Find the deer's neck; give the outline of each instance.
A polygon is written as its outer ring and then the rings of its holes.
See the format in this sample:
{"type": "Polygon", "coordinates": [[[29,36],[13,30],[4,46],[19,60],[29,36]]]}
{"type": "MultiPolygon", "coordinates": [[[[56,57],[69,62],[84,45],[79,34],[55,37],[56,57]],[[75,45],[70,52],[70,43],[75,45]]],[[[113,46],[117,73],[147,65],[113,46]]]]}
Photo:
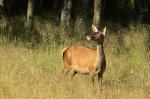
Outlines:
{"type": "Polygon", "coordinates": [[[105,55],[103,47],[103,44],[98,44],[97,47],[97,64],[98,66],[102,64],[102,63],[105,59],[105,55]]]}
{"type": "Polygon", "coordinates": [[[97,55],[100,56],[104,54],[103,44],[97,44],[97,55]]]}

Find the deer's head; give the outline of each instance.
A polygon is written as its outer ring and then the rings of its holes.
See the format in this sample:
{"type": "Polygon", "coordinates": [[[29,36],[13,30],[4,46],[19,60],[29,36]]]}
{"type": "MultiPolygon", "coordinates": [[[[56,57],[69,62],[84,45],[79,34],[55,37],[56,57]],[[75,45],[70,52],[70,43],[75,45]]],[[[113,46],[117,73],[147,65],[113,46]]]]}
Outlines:
{"type": "Polygon", "coordinates": [[[92,28],[93,32],[90,36],[89,34],[86,38],[87,38],[87,40],[91,41],[89,40],[94,41],[95,41],[99,44],[103,44],[105,36],[106,31],[106,27],[105,26],[102,32],[98,30],[96,26],[92,24],[92,28]]]}

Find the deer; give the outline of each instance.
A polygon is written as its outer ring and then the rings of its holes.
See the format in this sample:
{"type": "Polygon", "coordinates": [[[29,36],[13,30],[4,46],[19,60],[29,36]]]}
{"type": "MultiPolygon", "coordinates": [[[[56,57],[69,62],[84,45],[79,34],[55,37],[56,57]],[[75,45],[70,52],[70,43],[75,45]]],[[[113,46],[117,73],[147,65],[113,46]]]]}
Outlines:
{"type": "Polygon", "coordinates": [[[63,78],[67,75],[71,68],[72,69],[74,70],[72,77],[73,77],[78,73],[84,74],[88,74],[91,79],[93,84],[94,84],[94,76],[97,75],[98,75],[98,83],[101,79],[101,87],[102,85],[103,73],[104,73],[106,66],[106,62],[104,50],[103,45],[104,40],[106,31],[106,25],[104,28],[102,32],[98,30],[96,26],[92,24],[92,28],[93,32],[91,35],[87,35],[86,39],[89,41],[93,41],[97,43],[97,47],[96,50],[88,47],[86,47],[82,45],[71,45],[67,47],[63,50],[63,63],[64,63],[63,78]]]}

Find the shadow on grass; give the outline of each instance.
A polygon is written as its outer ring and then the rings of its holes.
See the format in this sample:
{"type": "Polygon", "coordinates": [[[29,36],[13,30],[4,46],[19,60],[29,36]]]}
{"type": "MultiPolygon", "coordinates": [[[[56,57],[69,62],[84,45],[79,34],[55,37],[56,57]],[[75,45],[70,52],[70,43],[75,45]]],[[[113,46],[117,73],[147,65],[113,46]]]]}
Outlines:
{"type": "Polygon", "coordinates": [[[25,26],[24,19],[19,17],[20,16],[16,16],[18,17],[1,20],[2,21],[0,29],[0,35],[1,37],[5,37],[7,40],[7,41],[11,42],[15,42],[15,43],[19,42],[26,43],[30,43],[30,44],[33,48],[34,46],[39,44],[42,40],[42,37],[36,29],[35,28],[32,32],[28,33],[26,28],[25,26]]]}

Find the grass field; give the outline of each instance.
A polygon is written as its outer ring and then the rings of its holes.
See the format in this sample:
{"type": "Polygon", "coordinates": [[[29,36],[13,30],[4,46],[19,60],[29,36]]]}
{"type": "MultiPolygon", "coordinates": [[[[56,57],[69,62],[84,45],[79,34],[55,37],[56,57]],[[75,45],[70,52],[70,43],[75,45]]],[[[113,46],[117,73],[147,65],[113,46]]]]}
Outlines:
{"type": "MultiPolygon", "coordinates": [[[[54,42],[49,45],[39,44],[37,48],[28,47],[28,43],[24,44],[25,43],[13,38],[11,42],[9,37],[4,34],[1,28],[0,47],[0,99],[150,99],[150,51],[149,47],[150,31],[150,27],[145,25],[137,26],[132,26],[132,25],[115,33],[109,29],[106,35],[105,44],[104,44],[107,62],[107,66],[106,70],[104,74],[103,86],[103,90],[98,89],[98,85],[97,81],[94,88],[88,76],[78,74],[71,80],[72,70],[64,81],[59,79],[62,73],[63,68],[62,53],[62,49],[70,44],[83,44],[94,48],[95,46],[94,42],[90,42],[83,40],[80,41],[76,40],[69,40],[62,44],[60,41],[59,44],[54,42]]],[[[56,38],[57,36],[56,32],[55,34],[56,38]]]]}

